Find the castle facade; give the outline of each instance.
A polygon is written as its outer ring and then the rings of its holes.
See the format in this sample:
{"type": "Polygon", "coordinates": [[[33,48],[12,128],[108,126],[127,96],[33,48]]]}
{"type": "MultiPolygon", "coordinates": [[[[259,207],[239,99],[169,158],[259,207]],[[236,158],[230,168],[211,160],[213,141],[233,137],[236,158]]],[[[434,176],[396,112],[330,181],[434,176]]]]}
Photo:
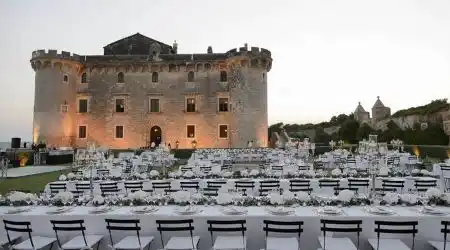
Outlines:
{"type": "Polygon", "coordinates": [[[59,53],[55,50],[37,50],[32,53],[31,65],[35,72],[35,96],[33,126],[33,142],[44,142],[48,145],[59,146],[85,147],[90,143],[109,148],[138,148],[163,143],[170,144],[172,148],[213,148],[246,147],[249,141],[253,141],[253,145],[264,147],[268,144],[267,85],[267,76],[272,64],[271,52],[262,48],[245,46],[222,53],[214,53],[209,46],[206,53],[188,54],[177,54],[178,46],[175,42],[172,47],[138,33],[104,46],[104,55],[79,55],[63,51],[59,53]]]}
{"type": "Polygon", "coordinates": [[[370,118],[370,113],[365,110],[359,102],[358,105],[354,113],[355,120],[362,124],[362,123],[366,123],[370,125],[373,125],[382,120],[389,117],[391,114],[391,112],[390,108],[385,106],[381,101],[379,96],[378,95],[377,99],[372,108],[372,118],[370,118]]]}

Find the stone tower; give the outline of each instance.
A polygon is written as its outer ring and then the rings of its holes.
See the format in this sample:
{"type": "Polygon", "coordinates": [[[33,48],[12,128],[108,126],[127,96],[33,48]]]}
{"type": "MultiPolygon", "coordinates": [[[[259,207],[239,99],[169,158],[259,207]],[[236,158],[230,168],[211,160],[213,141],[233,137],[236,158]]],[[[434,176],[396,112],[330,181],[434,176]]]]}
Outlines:
{"type": "Polygon", "coordinates": [[[376,101],[372,108],[372,117],[373,123],[375,123],[388,117],[391,115],[391,111],[389,107],[384,106],[384,105],[381,101],[379,96],[378,96],[376,101]]]}
{"type": "Polygon", "coordinates": [[[76,94],[76,83],[79,82],[79,73],[82,66],[80,62],[80,56],[63,51],[59,53],[55,50],[39,50],[32,53],[31,65],[35,72],[35,95],[33,125],[33,138],[34,142],[44,141],[49,145],[72,145],[75,133],[74,129],[76,121],[73,119],[76,112],[75,106],[76,94]]]}
{"type": "Polygon", "coordinates": [[[365,110],[362,106],[360,102],[359,102],[357,107],[354,113],[355,120],[359,122],[360,124],[365,123],[369,123],[370,121],[370,116],[369,112],[365,111],[365,110]]]}
{"type": "Polygon", "coordinates": [[[171,144],[172,148],[215,148],[246,147],[249,141],[253,141],[254,146],[266,147],[268,142],[267,93],[267,74],[271,68],[272,60],[270,51],[262,48],[246,46],[223,53],[216,53],[208,49],[207,53],[185,54],[178,54],[178,43],[171,46],[137,33],[104,46],[104,55],[78,55],[65,52],[58,53],[54,50],[39,50],[32,53],[31,64],[36,73],[35,84],[35,99],[33,129],[34,142],[44,141],[49,145],[83,147],[92,142],[102,147],[115,148],[137,148],[150,146],[151,142],[171,144]]]}

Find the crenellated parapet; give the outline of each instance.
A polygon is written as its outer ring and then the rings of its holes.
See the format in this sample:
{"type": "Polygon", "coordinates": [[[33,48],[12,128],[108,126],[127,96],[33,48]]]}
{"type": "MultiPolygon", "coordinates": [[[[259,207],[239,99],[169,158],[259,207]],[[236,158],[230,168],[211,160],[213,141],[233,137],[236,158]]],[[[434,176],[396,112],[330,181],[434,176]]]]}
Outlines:
{"type": "Polygon", "coordinates": [[[234,49],[232,49],[225,53],[230,63],[239,63],[243,67],[253,67],[251,68],[260,67],[264,68],[268,71],[270,71],[272,63],[271,52],[267,49],[256,47],[251,47],[250,49],[246,46],[234,49]]]}
{"type": "Polygon", "coordinates": [[[85,56],[81,56],[77,54],[65,51],[58,52],[57,50],[48,49],[50,50],[37,50],[32,52],[31,60],[30,61],[32,69],[36,71],[46,68],[58,68],[66,70],[76,70],[78,73],[83,67],[83,61],[85,60],[85,56]]]}

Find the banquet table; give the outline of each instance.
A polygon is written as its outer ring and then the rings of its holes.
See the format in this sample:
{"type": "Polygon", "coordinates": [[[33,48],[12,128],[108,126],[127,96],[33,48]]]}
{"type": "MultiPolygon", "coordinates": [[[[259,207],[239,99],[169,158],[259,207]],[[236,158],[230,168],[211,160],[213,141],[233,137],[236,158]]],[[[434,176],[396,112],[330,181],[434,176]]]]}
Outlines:
{"type": "MultiPolygon", "coordinates": [[[[376,238],[374,231],[374,220],[381,220],[400,221],[415,220],[419,222],[415,249],[431,249],[427,242],[431,240],[443,240],[443,236],[440,232],[442,220],[450,220],[449,215],[443,216],[432,216],[419,213],[419,207],[405,207],[401,206],[389,207],[395,214],[386,216],[369,214],[365,207],[358,206],[344,207],[342,215],[319,215],[315,207],[302,206],[294,208],[294,213],[287,216],[275,216],[267,212],[266,207],[247,207],[248,215],[225,215],[222,211],[220,206],[197,206],[202,211],[198,214],[186,216],[174,213],[175,206],[164,206],[152,214],[134,214],[131,210],[136,207],[114,207],[112,211],[102,214],[90,214],[91,207],[74,207],[69,211],[63,214],[47,214],[53,207],[35,206],[30,211],[19,214],[6,214],[10,207],[0,207],[0,215],[2,219],[26,221],[30,221],[35,235],[55,237],[50,223],[51,219],[63,220],[84,219],[88,234],[100,234],[105,236],[101,243],[100,249],[108,249],[109,239],[104,219],[108,218],[123,219],[140,219],[140,224],[142,228],[141,235],[146,236],[150,235],[155,237],[151,249],[161,249],[161,243],[159,235],[156,229],[155,220],[160,219],[173,219],[190,218],[194,219],[195,235],[200,236],[199,249],[211,249],[211,241],[206,222],[209,219],[227,220],[236,219],[246,219],[247,227],[247,243],[250,250],[264,248],[264,234],[262,228],[264,219],[291,221],[297,220],[304,221],[304,231],[301,236],[300,245],[301,249],[316,249],[320,246],[318,240],[320,233],[320,218],[349,220],[359,219],[363,221],[360,248],[364,250],[370,249],[367,238],[376,238]]],[[[394,235],[389,237],[401,238],[405,244],[411,246],[411,236],[394,235]]],[[[125,234],[112,234],[115,242],[125,234]]],[[[443,211],[450,212],[450,207],[438,207],[443,211]]],[[[346,234],[342,236],[349,236],[356,245],[356,237],[346,234]]],[[[5,236],[4,227],[0,228],[0,233],[5,236]]],[[[164,236],[167,243],[168,236],[164,236]]],[[[180,234],[168,234],[171,236],[180,234]]]]}
{"type": "MultiPolygon", "coordinates": [[[[175,190],[181,189],[181,182],[199,181],[199,188],[207,188],[207,181],[218,181],[223,179],[168,179],[164,180],[142,180],[144,190],[152,190],[152,182],[171,182],[171,188],[175,190]]],[[[382,188],[382,179],[399,180],[405,180],[405,187],[403,188],[403,192],[408,192],[414,190],[414,180],[418,179],[421,180],[436,180],[431,177],[413,177],[378,177],[376,180],[376,188],[382,188]]],[[[220,188],[219,192],[226,192],[231,189],[234,189],[234,183],[239,180],[244,180],[248,181],[252,180],[255,181],[255,187],[253,191],[256,196],[259,189],[259,182],[265,180],[276,180],[274,179],[255,179],[247,178],[245,179],[224,179],[227,183],[220,188]]],[[[333,194],[334,190],[331,188],[319,188],[319,178],[310,179],[310,186],[313,190],[313,193],[328,194],[333,194]]],[[[85,181],[56,181],[50,183],[66,183],[68,191],[75,190],[75,183],[90,183],[85,181]]],[[[101,194],[100,183],[105,183],[116,182],[114,181],[108,181],[96,180],[94,183],[94,194],[101,194]]],[[[280,188],[284,190],[289,190],[289,179],[276,179],[280,181],[280,188]]],[[[340,186],[344,188],[348,186],[348,180],[345,178],[336,178],[336,180],[340,180],[340,186]]],[[[124,181],[122,180],[117,182],[119,189],[124,190],[124,181]]],[[[49,192],[50,188],[49,183],[46,186],[44,191],[49,192]]],[[[364,192],[368,192],[368,189],[361,188],[360,191],[364,192]]],[[[439,182],[437,182],[438,187],[443,191],[439,182]]],[[[129,180],[128,182],[136,182],[138,181],[129,180]]],[[[371,180],[369,180],[370,186],[371,188],[371,180]]],[[[329,180],[334,178],[325,178],[329,180]]],[[[365,178],[356,178],[360,180],[365,178]]],[[[158,190],[162,192],[164,190],[158,190]]]]}

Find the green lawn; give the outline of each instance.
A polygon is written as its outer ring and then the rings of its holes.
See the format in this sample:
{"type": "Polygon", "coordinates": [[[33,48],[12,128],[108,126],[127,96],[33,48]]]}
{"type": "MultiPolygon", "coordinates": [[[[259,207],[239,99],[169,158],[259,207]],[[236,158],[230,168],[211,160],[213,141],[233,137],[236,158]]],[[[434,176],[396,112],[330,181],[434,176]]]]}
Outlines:
{"type": "Polygon", "coordinates": [[[0,194],[4,195],[10,191],[16,190],[19,191],[24,191],[29,192],[38,193],[44,190],[46,184],[53,181],[57,180],[60,175],[69,173],[72,170],[68,169],[64,170],[41,174],[30,176],[15,178],[10,179],[6,179],[0,182],[0,194]]]}

